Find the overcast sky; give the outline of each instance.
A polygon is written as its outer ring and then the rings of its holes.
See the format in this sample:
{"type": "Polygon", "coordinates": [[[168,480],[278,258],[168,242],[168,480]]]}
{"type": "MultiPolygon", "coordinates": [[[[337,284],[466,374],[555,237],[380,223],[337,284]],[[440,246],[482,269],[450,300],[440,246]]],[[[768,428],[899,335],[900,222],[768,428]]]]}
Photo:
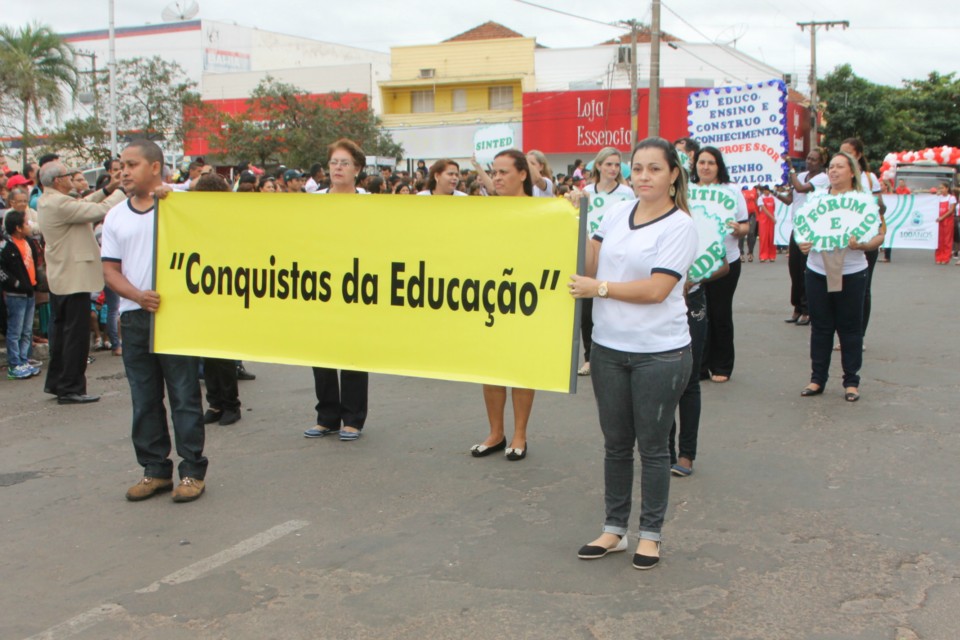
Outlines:
{"type": "MultiPolygon", "coordinates": [[[[856,73],[875,82],[898,86],[903,79],[926,77],[930,71],[948,72],[960,71],[960,8],[955,0],[913,0],[907,3],[888,0],[806,0],[794,3],[777,0],[725,0],[719,3],[702,0],[670,0],[662,10],[662,29],[689,42],[737,42],[738,49],[801,79],[800,88],[804,90],[810,67],[809,33],[802,33],[795,23],[808,21],[849,20],[851,29],[818,33],[818,75],[848,61],[856,73]]],[[[200,0],[200,17],[387,52],[391,46],[435,43],[492,19],[549,47],[586,46],[616,37],[621,30],[511,0],[484,0],[480,2],[404,0],[346,2],[339,0],[287,0],[281,3],[228,0],[200,0]]],[[[40,21],[63,33],[108,27],[108,0],[32,0],[26,1],[0,0],[0,23],[18,27],[28,21],[40,21]]],[[[606,23],[632,18],[650,22],[650,4],[642,2],[603,3],[578,0],[533,0],[538,4],[606,23]],[[627,15],[628,6],[642,14],[627,15]]],[[[162,22],[160,15],[168,0],[116,0],[116,26],[133,26],[162,22]]]]}

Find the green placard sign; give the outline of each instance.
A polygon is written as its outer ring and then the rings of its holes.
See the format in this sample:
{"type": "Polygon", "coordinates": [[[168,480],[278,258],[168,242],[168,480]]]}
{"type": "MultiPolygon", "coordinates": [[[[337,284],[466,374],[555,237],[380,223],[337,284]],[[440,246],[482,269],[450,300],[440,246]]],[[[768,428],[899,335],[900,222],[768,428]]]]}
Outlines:
{"type": "Polygon", "coordinates": [[[706,207],[699,203],[691,203],[690,212],[698,233],[697,256],[689,269],[688,276],[692,282],[699,282],[708,278],[722,266],[726,253],[724,238],[728,229],[720,217],[708,211],[706,207]]]}
{"type": "Polygon", "coordinates": [[[691,184],[688,189],[688,198],[691,209],[698,206],[721,220],[724,226],[724,233],[732,233],[734,228],[727,224],[735,221],[738,210],[738,203],[737,192],[729,188],[717,185],[702,186],[691,184]]]}
{"type": "Polygon", "coordinates": [[[811,243],[813,251],[827,251],[846,248],[852,236],[862,241],[867,241],[879,232],[880,224],[879,209],[874,196],[859,192],[847,192],[839,195],[815,194],[794,214],[794,234],[798,243],[811,243]]]}

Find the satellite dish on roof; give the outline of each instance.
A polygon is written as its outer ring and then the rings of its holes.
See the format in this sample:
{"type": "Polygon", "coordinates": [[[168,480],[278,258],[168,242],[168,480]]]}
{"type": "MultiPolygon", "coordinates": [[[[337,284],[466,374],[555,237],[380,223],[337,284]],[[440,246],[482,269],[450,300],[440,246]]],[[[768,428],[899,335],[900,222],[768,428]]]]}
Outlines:
{"type": "Polygon", "coordinates": [[[197,0],[183,0],[181,1],[173,2],[163,9],[161,16],[163,20],[168,22],[183,21],[189,20],[198,14],[200,8],[197,0]]]}

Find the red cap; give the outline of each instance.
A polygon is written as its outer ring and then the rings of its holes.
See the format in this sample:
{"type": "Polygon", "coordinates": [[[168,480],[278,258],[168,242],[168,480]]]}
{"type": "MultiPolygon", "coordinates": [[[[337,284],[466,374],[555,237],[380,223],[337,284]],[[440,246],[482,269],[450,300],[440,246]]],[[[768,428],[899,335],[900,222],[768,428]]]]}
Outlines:
{"type": "Polygon", "coordinates": [[[24,176],[20,174],[18,174],[11,177],[7,180],[7,188],[11,189],[23,186],[29,186],[33,183],[24,176]]]}

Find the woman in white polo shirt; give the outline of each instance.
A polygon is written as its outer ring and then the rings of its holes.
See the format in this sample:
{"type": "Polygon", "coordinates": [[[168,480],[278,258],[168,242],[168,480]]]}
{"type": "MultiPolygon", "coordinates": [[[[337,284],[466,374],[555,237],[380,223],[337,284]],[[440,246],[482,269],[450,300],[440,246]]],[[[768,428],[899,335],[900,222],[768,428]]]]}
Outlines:
{"type": "Polygon", "coordinates": [[[460,168],[458,163],[451,159],[442,159],[436,161],[430,168],[428,174],[427,189],[416,193],[421,196],[429,195],[447,195],[464,196],[468,194],[457,190],[460,180],[460,168]]]}
{"type": "Polygon", "coordinates": [[[717,383],[727,382],[732,374],[735,359],[733,309],[733,300],[741,272],[740,250],[737,240],[749,232],[749,215],[746,202],[741,189],[732,183],[722,155],[718,149],[708,146],[696,152],[691,180],[699,185],[706,186],[712,185],[726,190],[738,202],[734,221],[730,221],[731,229],[724,242],[729,269],[728,275],[705,285],[708,311],[708,336],[701,364],[701,379],[709,379],[717,383]]]}
{"type": "MultiPolygon", "coordinates": [[[[621,167],[622,160],[620,151],[613,147],[605,147],[599,152],[593,162],[593,166],[590,174],[592,182],[584,187],[583,192],[591,200],[590,212],[594,211],[595,196],[599,194],[602,198],[601,202],[606,206],[616,201],[635,200],[636,196],[631,187],[624,183],[621,167]]],[[[583,345],[585,363],[578,372],[579,375],[590,375],[590,354],[593,323],[592,318],[592,299],[583,301],[581,312],[581,340],[583,345]]],[[[594,219],[592,214],[590,220],[594,219]]]]}
{"type": "MultiPolygon", "coordinates": [[[[860,191],[875,198],[878,206],[881,220],[881,230],[884,234],[886,230],[885,219],[886,207],[882,197],[882,186],[879,180],[869,169],[869,163],[865,155],[863,142],[857,138],[848,138],[842,142],[839,151],[848,154],[857,162],[860,173],[860,191]]],[[[870,318],[872,305],[872,280],[875,266],[879,256],[879,246],[865,252],[868,267],[863,306],[862,331],[864,339],[870,318]]]]}
{"type": "Polygon", "coordinates": [[[631,158],[631,182],[639,200],[619,203],[606,213],[598,230],[586,247],[585,274],[572,276],[569,288],[575,298],[594,298],[592,374],[605,450],[605,496],[606,516],[602,536],[579,549],[578,558],[597,559],[611,552],[626,550],[634,471],[634,446],[638,447],[641,459],[641,497],[638,546],[632,562],[636,569],[650,569],[659,562],[661,531],[667,507],[670,473],[668,438],[676,408],[693,365],[683,289],[685,280],[696,254],[697,232],[687,210],[687,179],[672,144],[663,138],[648,138],[637,145],[631,158]]]}
{"type": "MultiPolygon", "coordinates": [[[[868,261],[865,253],[876,249],[883,243],[884,233],[882,226],[881,231],[873,238],[861,240],[852,235],[847,248],[825,252],[811,252],[812,244],[805,242],[798,243],[799,249],[808,256],[805,284],[812,329],[810,338],[811,374],[810,382],[801,392],[801,396],[806,397],[822,394],[828,379],[834,333],[840,341],[845,399],[852,403],[859,399],[860,368],[862,363],[864,297],[868,281],[868,261]]],[[[856,158],[841,151],[831,159],[828,170],[830,184],[829,195],[838,195],[861,190],[861,174],[856,158]]]]}
{"type": "Polygon", "coordinates": [[[555,187],[552,171],[545,155],[542,151],[536,150],[532,150],[526,153],[526,158],[533,185],[533,197],[554,197],[555,193],[555,187]]]}

